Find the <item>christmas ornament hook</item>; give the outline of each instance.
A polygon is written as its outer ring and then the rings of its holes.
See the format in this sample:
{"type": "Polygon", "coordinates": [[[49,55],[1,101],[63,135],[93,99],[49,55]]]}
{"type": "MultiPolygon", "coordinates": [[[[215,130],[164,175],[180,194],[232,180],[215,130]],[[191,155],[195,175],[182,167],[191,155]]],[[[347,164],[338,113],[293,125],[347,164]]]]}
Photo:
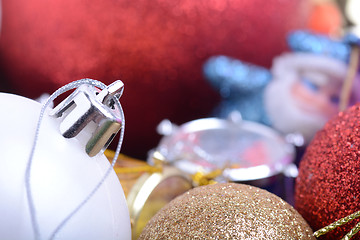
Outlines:
{"type": "Polygon", "coordinates": [[[123,127],[122,110],[117,107],[115,103],[121,97],[124,87],[123,81],[118,80],[101,90],[89,84],[85,84],[80,86],[69,96],[51,111],[50,115],[58,118],[63,117],[62,121],[60,124],[60,133],[66,138],[71,138],[76,136],[85,128],[90,132],[91,136],[87,141],[85,149],[88,155],[92,157],[99,153],[102,150],[106,149],[119,130],[123,127]]]}

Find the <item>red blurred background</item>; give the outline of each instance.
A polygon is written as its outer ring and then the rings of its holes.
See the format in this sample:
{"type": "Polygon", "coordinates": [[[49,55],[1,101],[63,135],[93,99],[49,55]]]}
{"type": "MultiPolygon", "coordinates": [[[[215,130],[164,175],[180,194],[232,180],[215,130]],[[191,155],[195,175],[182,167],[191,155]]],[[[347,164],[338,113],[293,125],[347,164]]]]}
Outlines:
{"type": "Polygon", "coordinates": [[[86,0],[12,0],[3,2],[3,15],[0,51],[1,91],[11,92],[35,99],[43,93],[51,93],[61,86],[72,81],[86,77],[96,79],[108,84],[119,78],[125,83],[125,91],[121,100],[126,118],[125,140],[121,152],[133,157],[145,159],[148,151],[156,146],[160,138],[155,129],[158,123],[165,117],[178,124],[208,115],[219,100],[219,95],[211,89],[202,77],[202,65],[206,59],[213,55],[224,54],[270,68],[273,57],[287,50],[285,37],[290,30],[307,27],[311,9],[309,0],[183,0],[177,1],[155,0],[86,0]]]}

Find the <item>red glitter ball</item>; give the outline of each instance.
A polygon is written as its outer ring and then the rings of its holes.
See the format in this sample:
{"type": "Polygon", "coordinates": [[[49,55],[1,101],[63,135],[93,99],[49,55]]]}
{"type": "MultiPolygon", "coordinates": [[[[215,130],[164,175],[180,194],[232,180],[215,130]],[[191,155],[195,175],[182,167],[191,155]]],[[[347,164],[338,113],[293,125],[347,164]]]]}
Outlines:
{"type": "MultiPolygon", "coordinates": [[[[326,226],[333,222],[342,218],[350,214],[360,210],[360,108],[360,104],[352,107],[346,111],[338,114],[338,116],[328,122],[323,129],[316,134],[313,140],[308,147],[300,164],[299,175],[296,180],[295,199],[295,207],[299,212],[308,222],[314,231],[326,226]]],[[[355,220],[321,237],[320,239],[341,239],[360,220],[355,220]]],[[[360,234],[356,234],[354,239],[360,239],[360,234]]]]}
{"type": "Polygon", "coordinates": [[[291,30],[306,27],[309,0],[184,0],[176,1],[154,0],[50,0],[11,0],[3,2],[3,25],[0,44],[3,73],[17,93],[32,98],[37,97],[44,92],[52,92],[57,88],[71,81],[87,77],[96,79],[108,84],[119,78],[125,82],[125,91],[121,100],[127,120],[125,140],[122,152],[137,157],[158,144],[159,136],[155,133],[156,125],[166,117],[178,124],[205,116],[209,113],[219,99],[218,93],[214,92],[202,77],[202,65],[206,59],[213,55],[222,54],[240,58],[246,61],[269,67],[273,57],[286,50],[286,34],[291,30]]]}

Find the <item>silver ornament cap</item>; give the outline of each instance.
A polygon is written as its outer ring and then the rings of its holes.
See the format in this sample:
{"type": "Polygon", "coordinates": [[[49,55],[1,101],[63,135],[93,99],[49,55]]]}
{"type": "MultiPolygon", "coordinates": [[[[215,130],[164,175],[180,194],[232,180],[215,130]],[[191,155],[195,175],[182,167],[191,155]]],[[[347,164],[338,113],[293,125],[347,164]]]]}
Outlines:
{"type": "Polygon", "coordinates": [[[106,149],[118,132],[123,126],[124,122],[122,110],[115,103],[121,96],[125,87],[121,80],[118,80],[101,90],[89,84],[84,84],[80,86],[71,94],[51,111],[50,115],[58,118],[62,117],[60,125],[60,133],[66,138],[72,138],[76,136],[83,130],[90,131],[91,136],[87,141],[85,149],[87,154],[91,157],[95,156],[101,151],[106,149]]]}

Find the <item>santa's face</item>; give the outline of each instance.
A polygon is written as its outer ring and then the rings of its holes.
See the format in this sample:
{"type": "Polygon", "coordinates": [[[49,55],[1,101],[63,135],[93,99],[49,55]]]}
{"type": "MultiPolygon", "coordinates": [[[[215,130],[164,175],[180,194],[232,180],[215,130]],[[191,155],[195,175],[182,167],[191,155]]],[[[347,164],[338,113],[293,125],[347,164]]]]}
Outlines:
{"type": "Polygon", "coordinates": [[[340,92],[342,79],[339,79],[338,76],[334,76],[324,71],[320,71],[315,69],[304,69],[298,72],[297,79],[292,85],[290,90],[295,102],[296,106],[303,111],[309,114],[320,114],[327,118],[334,116],[338,112],[339,94],[340,92]]]}
{"type": "Polygon", "coordinates": [[[265,90],[265,106],[272,124],[274,128],[286,134],[296,132],[301,133],[304,137],[306,142],[310,141],[315,133],[325,124],[327,120],[338,112],[338,102],[341,86],[346,74],[346,68],[345,64],[339,61],[310,54],[291,53],[283,55],[275,59],[272,70],[273,78],[265,90]]]}

